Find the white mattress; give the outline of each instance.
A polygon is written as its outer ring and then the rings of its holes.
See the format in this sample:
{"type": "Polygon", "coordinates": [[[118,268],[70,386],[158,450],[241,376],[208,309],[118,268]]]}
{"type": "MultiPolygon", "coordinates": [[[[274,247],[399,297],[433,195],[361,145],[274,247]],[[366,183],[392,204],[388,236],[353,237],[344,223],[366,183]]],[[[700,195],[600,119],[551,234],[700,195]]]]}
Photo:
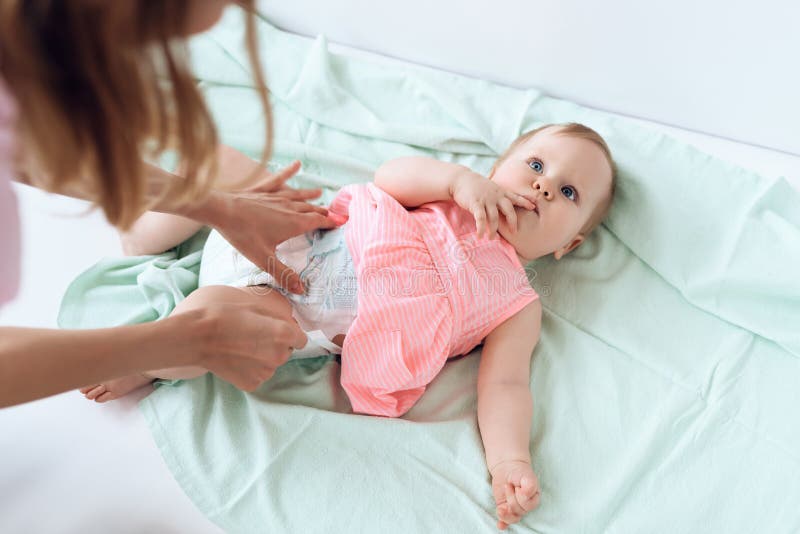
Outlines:
{"type": "MultiPolygon", "coordinates": [[[[24,405],[0,410],[0,532],[79,533],[109,530],[118,533],[219,532],[218,528],[203,517],[182,492],[164,464],[136,407],[137,397],[102,405],[88,402],[76,391],[24,405]]],[[[121,254],[114,232],[97,212],[84,217],[85,203],[46,194],[20,185],[17,189],[23,216],[23,278],[21,292],[16,301],[0,310],[0,325],[53,327],[61,295],[70,281],[79,273],[103,256],[121,254]]],[[[710,153],[769,176],[784,176],[800,190],[800,157],[642,121],[636,121],[685,140],[710,153]]]]}

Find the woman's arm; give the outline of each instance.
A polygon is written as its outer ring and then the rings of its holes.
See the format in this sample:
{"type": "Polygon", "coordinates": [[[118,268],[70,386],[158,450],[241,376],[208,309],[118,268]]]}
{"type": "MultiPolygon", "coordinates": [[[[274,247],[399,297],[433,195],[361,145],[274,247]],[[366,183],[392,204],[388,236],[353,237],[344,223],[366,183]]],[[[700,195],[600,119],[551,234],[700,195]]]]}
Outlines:
{"type": "MultiPolygon", "coordinates": [[[[214,215],[206,212],[210,206],[205,205],[193,214],[198,220],[168,212],[150,211],[140,216],[128,230],[120,233],[120,238],[123,250],[126,255],[140,255],[157,254],[178,245],[193,235],[204,226],[203,219],[214,219],[214,215]]],[[[257,174],[258,183],[246,191],[272,195],[274,200],[305,201],[318,197],[321,193],[320,189],[298,190],[286,186],[285,182],[299,171],[301,162],[295,161],[279,172],[273,175],[257,161],[228,146],[220,145],[217,153],[219,170],[215,187],[221,190],[228,190],[243,178],[257,174]]],[[[170,179],[170,173],[150,164],[151,182],[160,183],[170,179]]],[[[316,212],[324,215],[326,210],[317,207],[316,212]]]]}
{"type": "Polygon", "coordinates": [[[478,423],[485,451],[487,466],[492,477],[493,494],[496,500],[499,528],[504,529],[507,525],[518,521],[524,514],[537,506],[539,499],[538,481],[531,467],[530,448],[530,433],[533,405],[529,381],[532,352],[539,338],[541,319],[541,303],[536,300],[508,319],[488,335],[482,350],[478,378],[478,423]]]}
{"type": "MultiPolygon", "coordinates": [[[[275,255],[276,246],[287,239],[318,228],[334,228],[337,222],[327,218],[327,209],[304,202],[321,194],[316,190],[293,190],[271,192],[275,184],[275,177],[270,177],[249,190],[228,192],[213,189],[204,200],[189,206],[176,207],[163,203],[155,206],[153,210],[180,216],[193,220],[198,225],[215,227],[228,242],[258,267],[273,275],[275,279],[285,282],[285,287],[295,293],[303,294],[304,289],[298,274],[280,262],[275,255]]],[[[165,187],[183,178],[151,165],[151,188],[147,193],[155,196],[165,187]]],[[[61,193],[76,198],[88,199],[85,193],[73,188],[61,193]]],[[[22,177],[17,176],[16,180],[23,181],[22,177]]]]}
{"type": "Polygon", "coordinates": [[[65,330],[7,327],[0,328],[0,375],[3,383],[0,389],[0,406],[7,406],[51,395],[92,383],[161,366],[166,363],[173,365],[191,360],[188,340],[181,341],[178,336],[167,336],[170,326],[187,322],[176,315],[177,322],[171,318],[158,322],[109,329],[87,330],[65,330]]]}
{"type": "Polygon", "coordinates": [[[93,330],[61,330],[6,327],[0,328],[0,407],[21,403],[133,373],[168,367],[195,365],[205,368],[242,389],[252,390],[273,375],[276,368],[288,359],[292,348],[305,346],[306,336],[296,324],[281,317],[269,315],[265,310],[231,302],[216,302],[206,308],[188,311],[152,323],[93,330]]]}

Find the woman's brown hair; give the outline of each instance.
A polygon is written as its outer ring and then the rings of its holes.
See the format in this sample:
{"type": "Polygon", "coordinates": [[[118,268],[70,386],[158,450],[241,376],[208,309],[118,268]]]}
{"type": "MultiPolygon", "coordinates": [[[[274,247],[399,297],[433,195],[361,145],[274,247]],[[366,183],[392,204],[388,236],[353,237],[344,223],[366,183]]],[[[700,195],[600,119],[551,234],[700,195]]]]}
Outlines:
{"type": "MultiPolygon", "coordinates": [[[[19,105],[18,133],[21,152],[18,164],[19,174],[32,184],[53,192],[74,192],[100,205],[111,223],[125,230],[143,211],[159,202],[180,205],[195,202],[207,194],[215,179],[218,136],[208,109],[189,68],[186,25],[191,2],[187,0],[132,1],[82,0],[1,0],[0,5],[0,71],[19,105]],[[146,160],[154,161],[168,149],[176,152],[184,181],[162,190],[155,199],[148,180],[146,160]]],[[[265,112],[266,136],[262,162],[268,158],[272,128],[267,93],[257,51],[254,0],[238,0],[245,13],[246,43],[255,82],[265,112]]]]}

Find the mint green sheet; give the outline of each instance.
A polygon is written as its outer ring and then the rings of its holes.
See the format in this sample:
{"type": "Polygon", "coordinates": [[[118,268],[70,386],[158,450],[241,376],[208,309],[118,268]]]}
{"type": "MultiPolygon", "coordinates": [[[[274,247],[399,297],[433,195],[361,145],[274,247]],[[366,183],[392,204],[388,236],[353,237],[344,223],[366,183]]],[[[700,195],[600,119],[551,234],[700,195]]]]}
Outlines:
{"type": "MultiPolygon", "coordinates": [[[[542,487],[541,505],[510,532],[596,533],[601,532],[800,532],[800,196],[785,180],[766,178],[714,158],[676,140],[533,90],[518,90],[429,69],[351,59],[328,53],[324,38],[313,41],[279,31],[262,20],[259,31],[276,118],[275,162],[302,159],[305,171],[295,185],[324,185],[331,192],[345,183],[367,181],[381,161],[401,155],[422,154],[459,162],[486,173],[497,155],[522,131],[550,122],[579,121],[597,129],[608,140],[620,168],[617,200],[607,222],[565,260],[540,259],[529,266],[530,277],[544,304],[542,338],[535,351],[531,374],[534,409],[530,450],[542,487]]],[[[229,532],[494,532],[494,505],[475,418],[479,351],[448,363],[420,401],[404,418],[394,420],[353,415],[338,383],[339,365],[328,356],[290,361],[254,394],[243,393],[211,376],[159,387],[140,406],[168,467],[187,494],[209,518],[229,532]]],[[[64,297],[60,322],[63,327],[82,328],[163,318],[195,285],[201,237],[162,256],[105,260],[79,277],[64,297]]],[[[260,109],[251,86],[238,15],[230,13],[216,29],[193,43],[197,69],[225,142],[256,157],[263,139],[260,109]]]]}

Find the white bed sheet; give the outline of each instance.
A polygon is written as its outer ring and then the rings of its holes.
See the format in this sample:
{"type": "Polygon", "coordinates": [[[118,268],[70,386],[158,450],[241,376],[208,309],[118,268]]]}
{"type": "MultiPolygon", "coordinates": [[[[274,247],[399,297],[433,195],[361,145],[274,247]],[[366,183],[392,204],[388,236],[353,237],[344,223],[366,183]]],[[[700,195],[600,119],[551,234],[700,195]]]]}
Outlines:
{"type": "MultiPolygon", "coordinates": [[[[0,532],[79,533],[109,530],[117,533],[170,532],[213,533],[220,530],[197,511],[168,471],[135,404],[144,393],[101,406],[87,401],[76,391],[0,411],[0,532]]],[[[45,194],[24,186],[16,186],[23,219],[23,281],[18,299],[0,310],[0,325],[53,327],[62,293],[75,276],[103,256],[121,254],[116,235],[98,211],[84,217],[85,202],[45,194]]],[[[784,176],[800,191],[800,157],[643,121],[635,121],[692,143],[705,151],[768,176],[784,176]]]]}

